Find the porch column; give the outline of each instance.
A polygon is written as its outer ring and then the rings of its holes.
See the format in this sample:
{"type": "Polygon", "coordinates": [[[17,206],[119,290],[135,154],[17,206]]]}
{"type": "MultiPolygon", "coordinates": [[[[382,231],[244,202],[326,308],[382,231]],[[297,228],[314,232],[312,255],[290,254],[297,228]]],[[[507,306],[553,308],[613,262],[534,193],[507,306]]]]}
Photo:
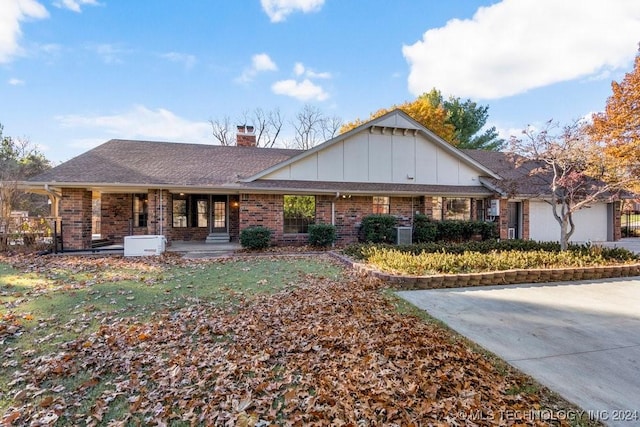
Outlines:
{"type": "Polygon", "coordinates": [[[168,239],[170,236],[169,221],[171,217],[170,203],[171,198],[168,190],[154,190],[150,189],[148,192],[148,219],[147,224],[148,234],[157,235],[164,234],[168,239]]]}
{"type": "Polygon", "coordinates": [[[522,200],[522,240],[529,240],[530,236],[530,230],[529,200],[522,200]]]}
{"type": "Polygon", "coordinates": [[[621,207],[622,201],[615,201],[613,204],[614,221],[613,228],[614,232],[613,233],[613,237],[614,241],[618,241],[622,238],[621,225],[621,215],[622,211],[621,207]]]}
{"type": "Polygon", "coordinates": [[[91,247],[92,231],[92,192],[82,188],[63,188],[60,204],[60,211],[62,226],[62,233],[63,245],[65,249],[88,249],[91,247]]]}
{"type": "Polygon", "coordinates": [[[509,217],[508,219],[508,199],[504,198],[499,199],[500,203],[499,222],[498,221],[499,235],[500,239],[504,240],[508,239],[509,217]]]}

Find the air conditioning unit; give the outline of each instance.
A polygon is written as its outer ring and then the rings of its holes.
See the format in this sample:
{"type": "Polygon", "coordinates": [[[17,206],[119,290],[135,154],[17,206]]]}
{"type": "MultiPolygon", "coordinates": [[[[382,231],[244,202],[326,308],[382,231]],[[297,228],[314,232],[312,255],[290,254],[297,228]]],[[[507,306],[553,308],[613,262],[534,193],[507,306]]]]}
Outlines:
{"type": "Polygon", "coordinates": [[[124,256],[138,256],[161,255],[165,250],[166,238],[162,235],[141,235],[137,236],[124,236],[124,256]]]}
{"type": "Polygon", "coordinates": [[[514,228],[508,228],[508,239],[516,239],[516,229],[514,228]]]}
{"type": "Polygon", "coordinates": [[[500,215],[500,200],[496,199],[492,199],[488,208],[488,216],[491,216],[495,217],[500,215]]]}
{"type": "Polygon", "coordinates": [[[396,231],[396,244],[399,245],[408,245],[412,244],[412,227],[408,227],[404,226],[405,227],[395,227],[396,231]]]}

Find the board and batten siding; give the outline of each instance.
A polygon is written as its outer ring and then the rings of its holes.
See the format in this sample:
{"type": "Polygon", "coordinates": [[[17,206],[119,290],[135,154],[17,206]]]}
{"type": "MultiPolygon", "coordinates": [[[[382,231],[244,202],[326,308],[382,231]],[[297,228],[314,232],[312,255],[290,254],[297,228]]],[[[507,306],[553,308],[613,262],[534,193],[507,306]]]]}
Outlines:
{"type": "MultiPolygon", "coordinates": [[[[607,229],[608,222],[607,207],[607,203],[599,203],[588,208],[582,209],[573,214],[573,218],[575,226],[575,231],[570,240],[571,242],[580,243],[591,241],[607,241],[607,229]]],[[[551,204],[541,201],[535,201],[531,200],[529,207],[530,233],[530,239],[540,241],[560,241],[560,225],[553,216],[551,204]]]]}
{"type": "Polygon", "coordinates": [[[263,177],[262,179],[323,181],[336,182],[355,182],[451,185],[478,185],[478,170],[453,154],[433,143],[420,133],[407,132],[405,136],[402,131],[394,133],[389,129],[383,132],[380,128],[372,132],[364,131],[330,145],[310,154],[263,177]]]}

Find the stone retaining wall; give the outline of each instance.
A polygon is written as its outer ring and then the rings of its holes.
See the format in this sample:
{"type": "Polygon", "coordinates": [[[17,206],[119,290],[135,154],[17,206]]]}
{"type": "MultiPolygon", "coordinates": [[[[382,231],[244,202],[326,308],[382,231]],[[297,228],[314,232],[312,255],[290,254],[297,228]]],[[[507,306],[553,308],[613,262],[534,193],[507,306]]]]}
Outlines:
{"type": "Polygon", "coordinates": [[[622,277],[640,276],[640,264],[630,264],[609,266],[541,269],[523,269],[476,273],[452,274],[441,274],[425,276],[397,275],[379,271],[366,264],[355,262],[344,255],[332,252],[333,256],[359,272],[379,278],[393,284],[397,288],[406,290],[448,288],[497,285],[585,280],[622,277]]]}

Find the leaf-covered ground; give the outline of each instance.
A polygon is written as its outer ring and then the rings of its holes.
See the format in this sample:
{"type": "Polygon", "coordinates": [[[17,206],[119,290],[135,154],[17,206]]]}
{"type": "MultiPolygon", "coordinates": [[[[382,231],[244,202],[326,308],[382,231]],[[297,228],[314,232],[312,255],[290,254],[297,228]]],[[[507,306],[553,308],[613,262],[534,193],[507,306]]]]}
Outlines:
{"type": "MultiPolygon", "coordinates": [[[[4,390],[11,402],[1,419],[5,425],[328,425],[370,426],[485,425],[549,425],[548,421],[535,420],[530,414],[547,404],[547,396],[527,378],[503,367],[497,368],[490,359],[440,326],[398,311],[395,300],[384,293],[382,283],[344,271],[340,277],[318,273],[304,274],[273,293],[255,293],[231,300],[198,299],[171,307],[160,307],[151,318],[123,314],[100,317],[97,328],[79,329],[73,338],[46,351],[12,349],[12,336],[0,338],[2,356],[14,361],[1,372],[10,373],[4,390]]],[[[148,268],[165,268],[164,262],[181,264],[187,262],[170,258],[150,262],[148,268]]],[[[128,260],[116,259],[120,271],[140,272],[138,265],[127,266],[128,260]]],[[[45,264],[50,271],[66,259],[50,257],[45,264]]],[[[22,259],[16,266],[22,269],[29,259],[22,259]]],[[[196,261],[198,269],[209,261],[196,261]]],[[[297,263],[312,262],[298,257],[297,263]]],[[[5,320],[4,325],[19,325],[5,320]]]]}

